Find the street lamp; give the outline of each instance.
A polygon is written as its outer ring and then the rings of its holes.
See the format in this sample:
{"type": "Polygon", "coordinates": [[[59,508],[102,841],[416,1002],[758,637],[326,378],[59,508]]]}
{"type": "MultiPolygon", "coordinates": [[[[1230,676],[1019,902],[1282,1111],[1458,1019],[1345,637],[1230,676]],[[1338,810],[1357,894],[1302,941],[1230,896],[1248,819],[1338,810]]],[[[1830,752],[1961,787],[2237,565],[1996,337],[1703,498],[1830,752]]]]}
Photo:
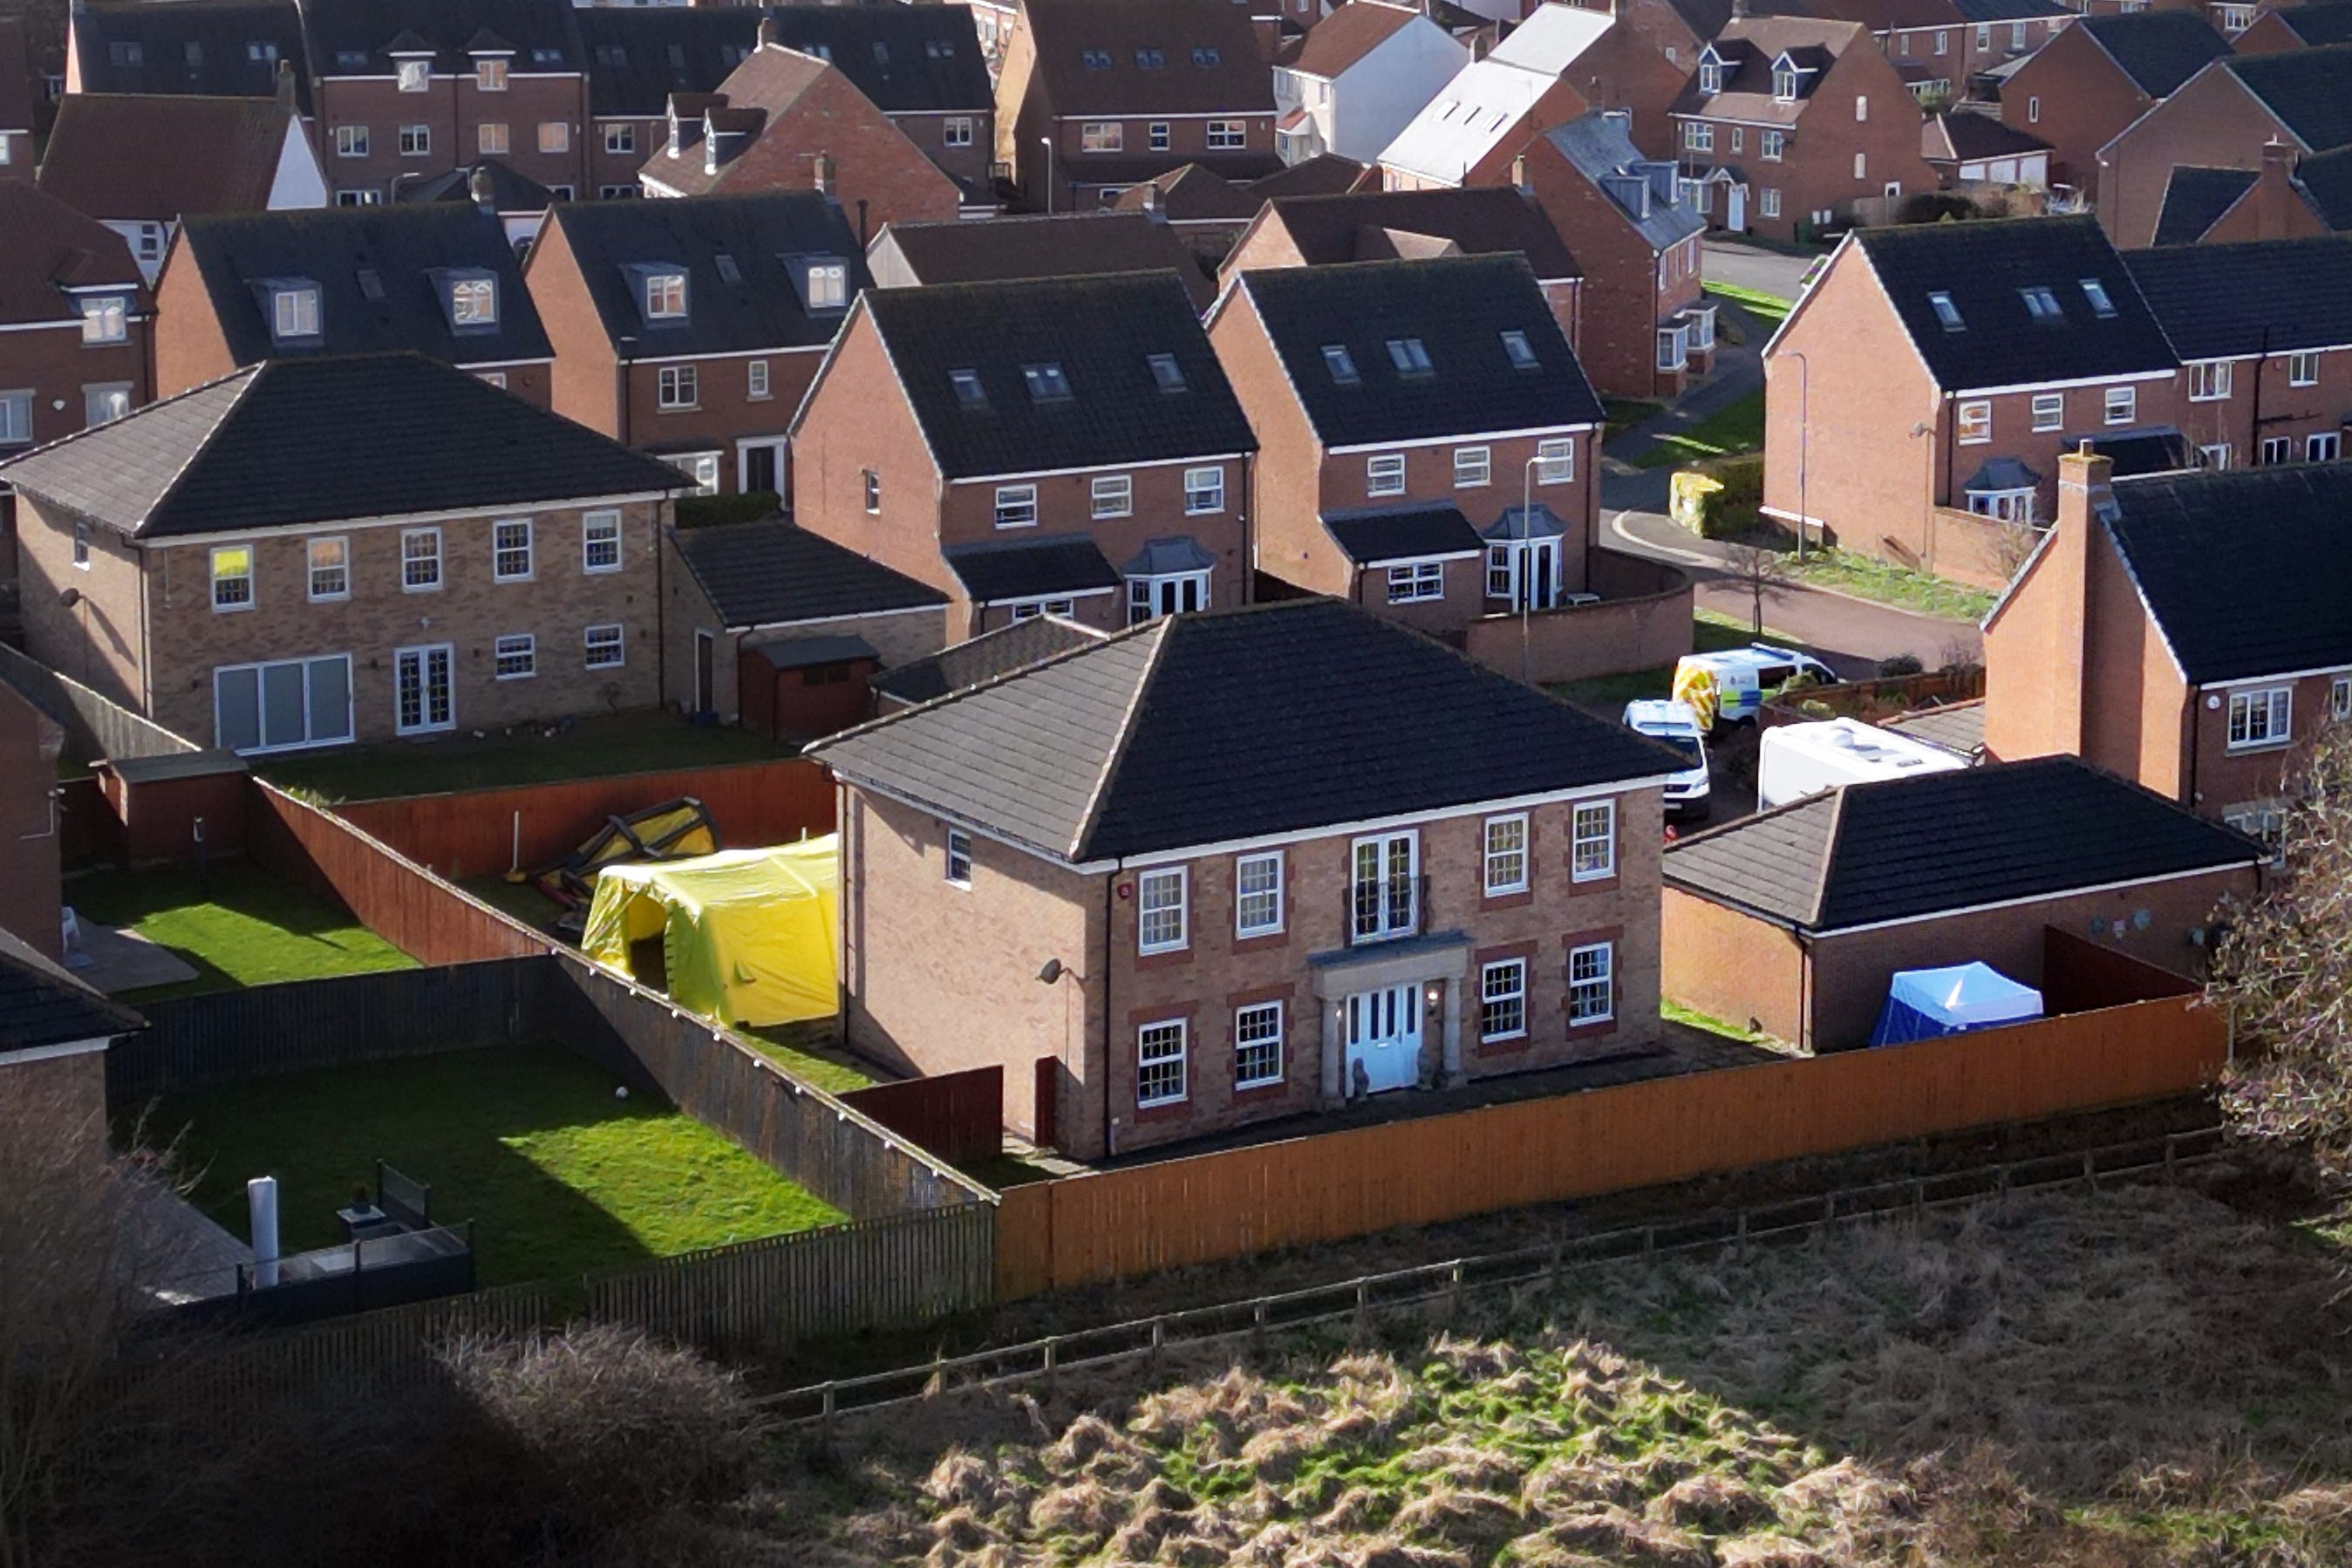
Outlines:
{"type": "Polygon", "coordinates": [[[1805,559],[1807,541],[1810,526],[1810,515],[1807,505],[1807,480],[1809,445],[1809,360],[1802,351],[1787,351],[1789,356],[1799,363],[1801,380],[1800,447],[1799,466],[1800,501],[1797,537],[1797,557],[1801,564],[1805,559]]]}
{"type": "Polygon", "coordinates": [[[1532,476],[1544,458],[1539,455],[1528,458],[1523,466],[1523,494],[1520,540],[1506,542],[1514,550],[1512,581],[1518,601],[1522,635],[1522,682],[1532,685],[1530,610],[1532,598],[1531,584],[1533,560],[1532,539],[1532,476]]]}

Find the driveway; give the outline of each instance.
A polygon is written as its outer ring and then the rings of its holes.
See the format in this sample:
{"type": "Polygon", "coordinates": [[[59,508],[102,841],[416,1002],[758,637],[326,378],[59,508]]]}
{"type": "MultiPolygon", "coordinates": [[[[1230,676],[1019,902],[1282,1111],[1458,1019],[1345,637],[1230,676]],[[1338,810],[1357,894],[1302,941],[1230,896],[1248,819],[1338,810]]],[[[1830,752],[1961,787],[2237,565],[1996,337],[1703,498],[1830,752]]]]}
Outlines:
{"type": "Polygon", "coordinates": [[[1703,278],[1795,300],[1800,296],[1801,277],[1817,258],[1812,255],[1790,255],[1712,236],[1703,240],[1703,278]]]}

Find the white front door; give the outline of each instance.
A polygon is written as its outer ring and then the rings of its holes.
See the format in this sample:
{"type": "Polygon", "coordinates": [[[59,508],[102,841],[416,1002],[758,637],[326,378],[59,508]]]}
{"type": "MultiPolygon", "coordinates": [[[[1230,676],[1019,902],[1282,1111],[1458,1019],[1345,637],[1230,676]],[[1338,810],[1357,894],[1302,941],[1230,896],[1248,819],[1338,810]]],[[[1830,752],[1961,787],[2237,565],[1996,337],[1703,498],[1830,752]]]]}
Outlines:
{"type": "Polygon", "coordinates": [[[398,649],[395,656],[396,731],[404,735],[446,731],[454,729],[453,647],[446,644],[398,649]]]}
{"type": "Polygon", "coordinates": [[[1349,995],[1345,1002],[1346,1087],[1350,1093],[1360,1090],[1375,1093],[1409,1087],[1418,1081],[1422,1037],[1418,984],[1388,986],[1349,995]]]}
{"type": "Polygon", "coordinates": [[[1731,184],[1727,188],[1726,227],[1741,232],[1745,227],[1747,192],[1744,184],[1731,184]]]}

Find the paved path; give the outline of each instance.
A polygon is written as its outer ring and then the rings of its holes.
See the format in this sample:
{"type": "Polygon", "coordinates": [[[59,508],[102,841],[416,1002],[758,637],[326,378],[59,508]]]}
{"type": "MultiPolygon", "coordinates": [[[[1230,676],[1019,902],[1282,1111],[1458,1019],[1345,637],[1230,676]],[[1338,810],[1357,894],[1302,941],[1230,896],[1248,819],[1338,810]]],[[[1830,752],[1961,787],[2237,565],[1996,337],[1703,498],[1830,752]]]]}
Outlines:
{"type": "Polygon", "coordinates": [[[1713,237],[1703,240],[1703,275],[1707,279],[1792,300],[1799,298],[1802,276],[1816,258],[1809,255],[1785,255],[1762,247],[1713,237]]]}

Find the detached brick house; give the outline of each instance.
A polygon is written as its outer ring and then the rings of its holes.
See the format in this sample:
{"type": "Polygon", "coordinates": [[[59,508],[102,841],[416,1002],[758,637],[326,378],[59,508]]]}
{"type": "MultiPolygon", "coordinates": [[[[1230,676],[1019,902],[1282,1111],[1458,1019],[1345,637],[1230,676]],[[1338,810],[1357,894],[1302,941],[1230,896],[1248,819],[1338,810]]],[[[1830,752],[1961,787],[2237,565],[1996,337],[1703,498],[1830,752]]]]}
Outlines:
{"type": "Polygon", "coordinates": [[[2259,170],[2176,165],[2168,183],[2152,244],[2162,247],[2292,238],[2352,232],[2352,145],[2297,158],[2282,142],[2265,144],[2259,170]]]}
{"type": "Polygon", "coordinates": [[[2352,146],[2352,43],[2284,53],[2217,58],[2111,141],[2101,152],[2097,204],[2100,220],[2120,248],[2137,248],[2152,244],[2176,166],[2260,170],[2267,145],[2282,142],[2297,160],[2352,146]]]}
{"type": "Polygon", "coordinates": [[[1673,163],[1642,158],[1619,118],[1596,112],[1555,129],[1531,142],[1521,163],[1525,182],[1560,234],[1575,247],[1584,276],[1584,328],[1577,339],[1579,353],[1595,384],[1604,395],[1640,399],[1671,399],[1714,367],[1717,309],[1703,296],[1701,237],[1706,224],[1673,163]]]}
{"type": "Polygon", "coordinates": [[[1855,220],[1856,202],[1935,189],[1936,178],[1921,155],[1919,107],[1895,67],[1857,23],[1736,16],[1701,53],[1684,89],[1671,108],[1683,177],[1696,184],[1696,205],[1713,226],[1784,241],[1798,241],[1855,220]]]}
{"type": "Polygon", "coordinates": [[[20,180],[0,180],[0,455],[10,455],[125,415],[152,396],[149,365],[152,312],[142,275],[120,235],[20,180]]]}
{"type": "Polygon", "coordinates": [[[2334,464],[2116,479],[2107,459],[2070,454],[2063,459],[2059,514],[2040,549],[1986,622],[1986,751],[2001,759],[2073,753],[2275,845],[2293,766],[2321,729],[2352,716],[2352,465],[2334,464]]]}
{"type": "Polygon", "coordinates": [[[676,465],[704,492],[785,492],[789,423],[866,274],[856,241],[837,204],[814,192],[776,192],[658,202],[573,204],[555,208],[525,270],[530,292],[555,353],[551,405],[556,412],[676,465]]]}
{"type": "Polygon", "coordinates": [[[2076,757],[2054,757],[1844,786],[1676,842],[1663,856],[1662,990],[1665,998],[1822,1053],[1867,1045],[1895,972],[1979,961],[2027,985],[2043,985],[2045,931],[2053,926],[2181,975],[2196,974],[2219,904],[2259,891],[2260,846],[2076,757]]]}
{"type": "Polygon", "coordinates": [[[2125,263],[2091,217],[2065,216],[1860,230],[1849,235],[1767,348],[1766,515],[1851,548],[1941,574],[2000,585],[2016,562],[2008,542],[2029,537],[1987,524],[2029,527],[2051,518],[2058,456],[2089,439],[2141,453],[2180,447],[2178,358],[2125,263]]]}
{"type": "Polygon", "coordinates": [[[2011,129],[2041,138],[2052,145],[2050,179],[2088,194],[2096,190],[2099,150],[2213,60],[2231,52],[2228,41],[2200,16],[2190,10],[2151,10],[2123,15],[2084,17],[2000,76],[1998,88],[1998,117],[2011,129]]]}
{"type": "Polygon", "coordinates": [[[215,216],[187,220],[173,242],[157,291],[159,317],[154,357],[159,395],[169,395],[267,359],[413,352],[474,374],[541,407],[548,406],[552,352],[499,215],[469,203],[215,216]]]}
{"type": "Polygon", "coordinates": [[[250,753],[416,736],[653,705],[658,701],[656,549],[678,479],[668,468],[466,375],[413,354],[266,361],[0,467],[0,482],[15,487],[27,652],[167,728],[215,746],[250,753]]]}
{"type": "Polygon", "coordinates": [[[1326,600],[1160,620],[877,721],[813,751],[842,781],[842,955],[847,1041],[856,1049],[919,1074],[1002,1063],[1013,1127],[1088,1160],[1329,1107],[1362,1094],[1440,1086],[1637,1048],[1655,1039],[1660,784],[1675,765],[1664,747],[1486,670],[1410,632],[1326,600]]]}
{"type": "Polygon", "coordinates": [[[1210,338],[1257,433],[1255,568],[1295,587],[1340,597],[1385,617],[1457,641],[1485,615],[1551,608],[1586,588],[1597,505],[1596,433],[1606,416],[1524,260],[1513,255],[1247,271],[1221,300],[1209,322],[1210,338]]]}
{"type": "Polygon", "coordinates": [[[2352,235],[2315,238],[2160,248],[2126,253],[2125,262],[2182,363],[2185,383],[2179,426],[2210,468],[2337,460],[2345,456],[2345,427],[2352,418],[2352,235]]]}
{"type": "Polygon", "coordinates": [[[1051,613],[1108,629],[1165,614],[1245,603],[1252,561],[1249,463],[1258,445],[1177,274],[1156,273],[869,290],[859,296],[793,423],[793,514],[798,524],[948,594],[950,642],[1035,613],[1051,613]]]}
{"type": "Polygon", "coordinates": [[[1280,169],[1274,137],[1275,110],[1269,69],[1246,8],[1221,0],[1023,0],[997,81],[996,155],[1029,207],[1059,213],[1106,205],[1128,188],[1190,162],[1240,181],[1280,169]]]}

